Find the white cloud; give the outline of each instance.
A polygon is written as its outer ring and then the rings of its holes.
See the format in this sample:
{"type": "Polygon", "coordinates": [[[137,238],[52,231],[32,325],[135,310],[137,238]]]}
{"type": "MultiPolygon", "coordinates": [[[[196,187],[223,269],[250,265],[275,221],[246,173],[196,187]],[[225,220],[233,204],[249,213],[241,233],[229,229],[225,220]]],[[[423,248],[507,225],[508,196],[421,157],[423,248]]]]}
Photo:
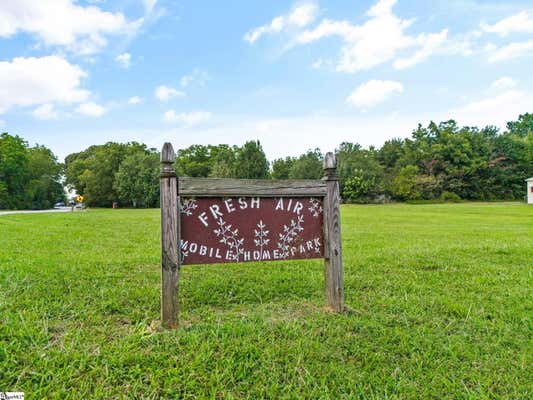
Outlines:
{"type": "Polygon", "coordinates": [[[491,84],[490,88],[496,90],[501,90],[510,89],[516,87],[518,82],[512,78],[507,76],[505,76],[496,80],[491,84]]]}
{"type": "Polygon", "coordinates": [[[514,89],[510,89],[496,95],[491,95],[471,102],[448,113],[450,117],[454,118],[462,124],[467,125],[471,125],[484,126],[490,124],[503,127],[507,121],[515,120],[519,114],[531,111],[533,108],[533,96],[526,91],[514,89]]]}
{"type": "Polygon", "coordinates": [[[40,42],[50,46],[62,46],[71,51],[81,54],[91,54],[96,52],[107,44],[106,35],[126,35],[134,33],[144,20],[128,21],[122,13],[115,13],[104,11],[95,6],[82,6],[71,0],[48,0],[44,1],[26,0],[1,0],[0,5],[0,37],[10,37],[20,32],[36,36],[40,42]]]}
{"type": "Polygon", "coordinates": [[[319,8],[315,4],[309,3],[307,4],[303,4],[299,6],[294,8],[288,16],[287,20],[289,25],[293,25],[297,27],[303,27],[314,21],[319,8]]]}
{"type": "Polygon", "coordinates": [[[416,40],[420,47],[411,56],[397,59],[393,64],[396,69],[402,69],[410,67],[423,61],[438,51],[446,42],[448,38],[448,30],[445,29],[438,33],[428,34],[420,34],[416,40]]]}
{"type": "Polygon", "coordinates": [[[179,84],[183,87],[186,87],[195,82],[197,85],[202,87],[211,79],[209,74],[204,70],[195,68],[191,73],[182,77],[179,84]]]}
{"type": "Polygon", "coordinates": [[[488,53],[488,61],[492,63],[518,58],[523,56],[527,56],[533,54],[533,40],[529,40],[527,41],[519,42],[515,42],[499,47],[492,45],[488,45],[486,49],[488,53]]]}
{"type": "Polygon", "coordinates": [[[369,69],[378,65],[395,60],[394,66],[399,69],[409,67],[421,62],[436,53],[458,52],[459,49],[455,48],[449,44],[448,31],[444,29],[437,33],[422,33],[415,36],[409,35],[405,32],[415,21],[411,19],[403,19],[395,15],[392,10],[397,0],[380,0],[366,12],[368,19],[360,25],[353,24],[347,21],[326,19],[313,29],[304,31],[297,35],[291,46],[308,44],[326,37],[335,36],[340,37],[343,43],[336,69],[343,72],[353,73],[362,70],[369,69]],[[409,50],[413,53],[405,55],[409,50]]]}
{"type": "Polygon", "coordinates": [[[163,85],[161,85],[156,88],[155,93],[155,97],[161,101],[165,102],[168,101],[173,98],[180,97],[184,97],[185,93],[181,91],[179,91],[174,88],[163,85]]]}
{"type": "Polygon", "coordinates": [[[133,96],[128,99],[128,103],[131,104],[138,104],[142,103],[142,98],[138,96],[133,96]]]}
{"type": "Polygon", "coordinates": [[[492,25],[484,23],[480,25],[481,29],[486,32],[491,33],[497,34],[501,36],[506,36],[512,33],[533,33],[533,17],[527,11],[523,11],[519,13],[503,19],[492,25]]]}
{"type": "Polygon", "coordinates": [[[48,103],[40,106],[33,110],[32,114],[35,117],[42,120],[49,120],[56,119],[58,118],[58,114],[56,110],[55,109],[53,104],[48,103]]]}
{"type": "Polygon", "coordinates": [[[125,53],[119,54],[115,59],[120,65],[121,67],[125,68],[129,68],[131,64],[131,54],[126,52],[125,53]]]}
{"type": "Polygon", "coordinates": [[[151,13],[155,6],[157,2],[157,0],[143,0],[143,3],[146,13],[151,13]]]}
{"type": "Polygon", "coordinates": [[[190,127],[202,124],[210,120],[212,116],[210,112],[202,111],[194,111],[186,113],[177,113],[173,110],[169,110],[165,112],[163,117],[164,121],[172,123],[180,123],[186,127],[190,127]]]}
{"type": "Polygon", "coordinates": [[[93,102],[88,102],[80,104],[75,111],[80,114],[93,117],[99,117],[103,115],[107,110],[104,107],[93,102]]]}
{"type": "Polygon", "coordinates": [[[0,61],[0,113],[4,112],[14,106],[28,106],[49,103],[77,103],[85,101],[89,96],[90,92],[81,88],[81,81],[87,74],[77,65],[70,64],[66,59],[59,56],[48,56],[39,58],[32,57],[28,58],[18,57],[10,61],[0,61]]]}
{"type": "Polygon", "coordinates": [[[402,83],[394,81],[371,80],[360,85],[350,94],[346,100],[349,104],[356,108],[367,109],[375,106],[386,101],[390,97],[395,94],[403,92],[404,88],[402,83]]]}
{"type": "Polygon", "coordinates": [[[302,28],[314,21],[319,8],[314,3],[306,3],[298,6],[294,7],[292,11],[288,14],[276,17],[269,23],[253,29],[248,32],[244,35],[244,40],[252,44],[254,43],[264,35],[278,33],[291,28],[302,28]]]}

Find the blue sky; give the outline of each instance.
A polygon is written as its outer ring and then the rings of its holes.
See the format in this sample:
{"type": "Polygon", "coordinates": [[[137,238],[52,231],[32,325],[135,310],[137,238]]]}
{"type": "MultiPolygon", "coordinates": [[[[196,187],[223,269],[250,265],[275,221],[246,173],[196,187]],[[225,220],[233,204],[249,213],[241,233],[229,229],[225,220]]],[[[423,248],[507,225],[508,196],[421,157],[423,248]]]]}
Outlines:
{"type": "Polygon", "coordinates": [[[533,112],[533,3],[527,1],[436,0],[431,2],[406,0],[263,1],[75,0],[1,0],[0,5],[0,129],[50,147],[61,158],[72,152],[109,141],[142,141],[155,148],[170,140],[177,149],[196,143],[219,143],[240,144],[249,139],[260,139],[269,158],[298,154],[314,146],[330,152],[344,140],[378,146],[391,137],[408,137],[417,124],[454,118],[462,125],[490,124],[503,127],[506,121],[516,119],[520,113],[533,112]]]}

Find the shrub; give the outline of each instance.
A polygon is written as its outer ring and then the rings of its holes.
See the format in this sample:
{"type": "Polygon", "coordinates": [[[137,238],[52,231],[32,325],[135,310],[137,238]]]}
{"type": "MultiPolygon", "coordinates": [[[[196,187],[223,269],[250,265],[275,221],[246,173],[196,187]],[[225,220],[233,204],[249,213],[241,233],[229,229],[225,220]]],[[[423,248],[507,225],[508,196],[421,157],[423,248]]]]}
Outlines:
{"type": "Polygon", "coordinates": [[[440,199],[441,201],[451,203],[458,203],[462,201],[459,195],[458,195],[455,193],[446,191],[441,194],[440,199]]]}

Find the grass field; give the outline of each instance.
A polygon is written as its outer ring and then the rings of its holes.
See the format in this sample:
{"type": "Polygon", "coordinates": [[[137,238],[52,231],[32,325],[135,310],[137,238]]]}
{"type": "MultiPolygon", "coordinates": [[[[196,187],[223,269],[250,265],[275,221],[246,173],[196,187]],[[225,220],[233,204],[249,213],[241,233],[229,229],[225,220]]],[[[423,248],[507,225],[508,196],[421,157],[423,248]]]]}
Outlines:
{"type": "Polygon", "coordinates": [[[180,294],[182,302],[181,329],[167,331],[159,328],[159,210],[98,210],[61,214],[8,215],[0,217],[0,391],[25,391],[27,399],[192,398],[433,399],[528,399],[532,398],[533,208],[520,204],[342,206],[346,303],[351,311],[339,316],[324,312],[323,273],[321,260],[182,267],[180,294]]]}

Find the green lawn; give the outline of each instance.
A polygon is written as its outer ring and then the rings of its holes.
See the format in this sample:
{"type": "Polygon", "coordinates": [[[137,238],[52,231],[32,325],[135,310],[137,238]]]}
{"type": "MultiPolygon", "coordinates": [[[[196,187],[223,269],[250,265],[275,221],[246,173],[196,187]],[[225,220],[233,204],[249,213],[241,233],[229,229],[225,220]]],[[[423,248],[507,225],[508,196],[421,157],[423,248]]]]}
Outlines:
{"type": "Polygon", "coordinates": [[[92,210],[74,213],[0,216],[0,391],[25,391],[27,399],[200,398],[419,399],[423,398],[526,399],[532,398],[533,206],[510,204],[343,206],[342,211],[346,303],[351,310],[341,316],[324,312],[323,271],[321,260],[182,267],[180,294],[182,309],[180,330],[159,329],[159,210],[92,210]]]}

